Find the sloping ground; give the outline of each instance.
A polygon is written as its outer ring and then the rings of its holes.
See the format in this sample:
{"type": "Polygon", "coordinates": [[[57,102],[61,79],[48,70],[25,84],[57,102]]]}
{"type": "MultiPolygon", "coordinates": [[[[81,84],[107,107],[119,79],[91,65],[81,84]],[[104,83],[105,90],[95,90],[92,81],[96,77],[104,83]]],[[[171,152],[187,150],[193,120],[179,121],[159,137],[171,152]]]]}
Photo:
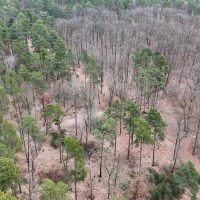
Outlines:
{"type": "MultiPolygon", "coordinates": [[[[111,178],[112,188],[111,186],[112,191],[118,194],[128,193],[131,196],[136,185],[140,184],[143,189],[139,188],[136,192],[140,191],[137,197],[138,200],[145,200],[148,198],[150,185],[145,179],[145,175],[147,172],[145,169],[151,166],[152,160],[152,151],[153,147],[150,145],[144,145],[142,156],[142,168],[145,170],[139,171],[139,148],[134,144],[131,149],[130,161],[127,161],[127,156],[128,136],[125,130],[119,136],[119,126],[116,132],[118,132],[117,143],[117,157],[120,156],[120,161],[118,177],[116,187],[113,187],[114,177],[111,178]],[[133,174],[134,178],[131,178],[133,174]]],[[[165,133],[166,137],[164,142],[158,142],[156,145],[156,168],[159,169],[164,165],[172,164],[173,160],[172,159],[175,141],[175,134],[177,130],[173,104],[171,102],[169,98],[164,98],[160,101],[159,108],[167,125],[165,133]]],[[[91,166],[87,158],[86,161],[88,172],[87,176],[84,182],[78,182],[78,199],[83,200],[87,200],[91,196],[90,189],[91,189],[90,182],[90,175],[89,171],[91,170],[92,178],[92,187],[95,200],[106,200],[108,187],[107,181],[108,175],[104,167],[103,172],[103,178],[100,180],[98,176],[99,172],[99,153],[94,153],[91,158],[91,166]]],[[[37,158],[35,160],[35,188],[33,192],[34,200],[39,200],[39,185],[42,179],[50,172],[57,172],[56,176],[63,176],[63,168],[59,161],[59,151],[51,147],[49,137],[42,147],[37,158]]],[[[200,171],[200,161],[197,156],[192,156],[191,151],[193,140],[193,138],[187,138],[182,141],[181,146],[179,160],[187,161],[190,160],[194,163],[198,171],[200,171]]],[[[103,113],[107,107],[107,99],[108,95],[106,87],[108,86],[104,83],[103,93],[101,96],[101,100],[102,104],[100,106],[96,101],[96,110],[95,115],[97,118],[103,115],[103,113]]],[[[75,119],[73,115],[64,117],[62,124],[62,128],[66,129],[67,133],[71,135],[74,134],[75,119]]],[[[83,115],[83,110],[79,110],[77,115],[78,125],[80,127],[84,126],[83,115]]],[[[107,165],[111,165],[112,163],[113,152],[105,153],[107,165]]],[[[83,79],[83,71],[82,66],[78,71],[80,80],[83,79]]],[[[88,141],[93,141],[97,147],[97,142],[93,135],[90,135],[88,141]]],[[[188,192],[187,190],[181,199],[184,200],[189,199],[188,192]]],[[[24,167],[26,164],[24,159],[20,157],[20,165],[24,167]]],[[[74,186],[71,182],[70,187],[72,191],[72,198],[74,198],[74,186]]],[[[22,191],[26,192],[27,190],[24,186],[22,191]]],[[[85,133],[83,133],[83,138],[85,138],[85,133]]]]}

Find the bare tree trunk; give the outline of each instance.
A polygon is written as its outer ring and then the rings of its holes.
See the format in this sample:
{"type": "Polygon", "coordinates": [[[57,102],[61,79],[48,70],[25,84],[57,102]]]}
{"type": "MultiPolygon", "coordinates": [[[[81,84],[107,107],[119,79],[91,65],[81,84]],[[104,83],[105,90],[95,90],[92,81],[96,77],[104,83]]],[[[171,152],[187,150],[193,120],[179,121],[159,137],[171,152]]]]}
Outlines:
{"type": "Polygon", "coordinates": [[[13,105],[15,109],[15,113],[17,118],[17,121],[19,121],[18,110],[17,111],[16,101],[13,95],[13,105]]]}
{"type": "Polygon", "coordinates": [[[86,146],[88,142],[88,124],[86,120],[85,119],[85,123],[86,133],[86,146]]]}
{"type": "Polygon", "coordinates": [[[24,148],[27,164],[28,162],[28,151],[26,147],[26,144],[24,136],[23,130],[20,130],[20,137],[24,148]]]}
{"type": "Polygon", "coordinates": [[[89,88],[90,86],[89,93],[89,132],[90,134],[92,130],[92,126],[91,122],[92,116],[91,117],[92,113],[92,100],[91,102],[92,98],[91,100],[92,96],[91,97],[92,93],[92,80],[90,75],[90,84],[89,88]]]}
{"type": "Polygon", "coordinates": [[[116,187],[118,175],[119,170],[120,156],[119,154],[117,161],[117,169],[115,175],[114,183],[114,187],[116,187]]]}
{"type": "Polygon", "coordinates": [[[32,184],[32,188],[36,187],[35,186],[34,174],[35,170],[34,163],[33,153],[31,149],[31,158],[32,156],[31,165],[31,174],[32,184]]]}
{"type": "Polygon", "coordinates": [[[199,131],[200,127],[200,118],[198,122],[198,127],[196,132],[195,143],[194,143],[192,155],[195,155],[196,151],[197,144],[198,142],[199,133],[200,129],[199,131]]]}
{"type": "Polygon", "coordinates": [[[98,99],[99,106],[101,103],[100,98],[99,87],[97,85],[97,89],[98,99]]]}
{"type": "Polygon", "coordinates": [[[172,172],[174,172],[176,165],[179,151],[181,139],[178,139],[178,143],[177,150],[175,155],[174,164],[173,162],[172,172]]]}
{"type": "Polygon", "coordinates": [[[29,181],[29,187],[28,185],[29,188],[28,189],[29,193],[28,200],[32,200],[32,192],[31,181],[29,181]]]}
{"type": "Polygon", "coordinates": [[[103,71],[102,74],[100,78],[101,78],[101,82],[100,80],[101,84],[101,95],[103,92],[103,71]]]}
{"type": "Polygon", "coordinates": [[[91,199],[93,199],[93,189],[92,176],[91,163],[91,155],[89,155],[89,166],[90,180],[90,191],[91,199]]]}
{"type": "Polygon", "coordinates": [[[36,138],[33,138],[34,146],[36,154],[37,156],[38,154],[37,145],[35,139],[36,138]]]}
{"type": "Polygon", "coordinates": [[[18,185],[19,187],[19,192],[21,195],[22,192],[21,185],[20,181],[18,185]]]}
{"type": "Polygon", "coordinates": [[[100,172],[99,177],[102,178],[102,168],[103,160],[103,156],[104,142],[104,134],[102,139],[101,146],[101,150],[100,163],[100,172]]]}
{"type": "Polygon", "coordinates": [[[114,144],[114,156],[116,156],[116,152],[117,144],[117,129],[115,132],[115,137],[114,141],[115,139],[114,144]]]}
{"type": "Polygon", "coordinates": [[[130,151],[131,141],[131,136],[129,132],[128,142],[128,146],[127,159],[129,160],[130,155],[130,151]]]}
{"type": "Polygon", "coordinates": [[[75,183],[75,200],[79,199],[77,197],[77,165],[75,160],[75,181],[74,179],[75,183]]]}
{"type": "Polygon", "coordinates": [[[122,132],[122,117],[120,115],[120,136],[122,132]]]}
{"type": "Polygon", "coordinates": [[[142,140],[140,143],[140,166],[141,168],[142,158],[142,140]]]}
{"type": "Polygon", "coordinates": [[[27,149],[28,147],[27,152],[27,160],[28,168],[28,172],[30,172],[30,134],[28,130],[28,144],[26,145],[28,145],[27,149]]]}
{"type": "Polygon", "coordinates": [[[110,192],[111,190],[110,181],[112,173],[109,173],[108,178],[108,195],[107,196],[109,200],[110,198],[110,192]]]}
{"type": "Polygon", "coordinates": [[[174,153],[173,157],[174,161],[172,169],[172,172],[174,172],[176,166],[179,150],[181,141],[184,137],[185,136],[180,137],[181,129],[181,125],[182,119],[180,118],[179,117],[177,121],[178,125],[178,131],[176,141],[174,152],[174,153]]]}
{"type": "Polygon", "coordinates": [[[78,135],[78,128],[77,115],[77,107],[75,103],[75,135],[77,139],[78,135]]]}
{"type": "Polygon", "coordinates": [[[175,159],[176,151],[178,142],[179,134],[177,134],[176,139],[174,150],[173,155],[173,159],[175,159]]]}
{"type": "Polygon", "coordinates": [[[155,153],[156,139],[156,133],[154,133],[154,138],[153,151],[153,155],[152,162],[152,166],[154,166],[155,162],[155,153]]]}
{"type": "Polygon", "coordinates": [[[60,163],[62,163],[62,146],[61,142],[62,144],[61,139],[61,131],[60,122],[58,122],[58,127],[59,141],[59,151],[60,159],[60,163]]]}

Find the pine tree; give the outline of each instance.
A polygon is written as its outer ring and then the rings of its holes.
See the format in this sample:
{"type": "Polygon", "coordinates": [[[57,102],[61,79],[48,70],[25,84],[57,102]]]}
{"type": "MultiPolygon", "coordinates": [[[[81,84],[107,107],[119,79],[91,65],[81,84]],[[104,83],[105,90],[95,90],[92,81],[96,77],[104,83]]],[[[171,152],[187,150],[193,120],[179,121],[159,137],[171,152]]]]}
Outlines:
{"type": "Polygon", "coordinates": [[[134,119],[135,129],[135,135],[137,140],[140,145],[140,166],[141,168],[142,160],[142,154],[143,144],[152,144],[154,142],[152,136],[151,129],[148,123],[148,121],[147,123],[144,119],[138,118],[136,119],[134,119]]]}
{"type": "Polygon", "coordinates": [[[159,111],[155,108],[151,108],[149,111],[147,117],[146,115],[146,119],[151,127],[153,131],[153,138],[154,142],[153,147],[153,153],[152,166],[154,166],[155,154],[155,150],[156,142],[158,139],[162,141],[163,139],[164,141],[164,130],[165,124],[163,120],[159,111]]]}

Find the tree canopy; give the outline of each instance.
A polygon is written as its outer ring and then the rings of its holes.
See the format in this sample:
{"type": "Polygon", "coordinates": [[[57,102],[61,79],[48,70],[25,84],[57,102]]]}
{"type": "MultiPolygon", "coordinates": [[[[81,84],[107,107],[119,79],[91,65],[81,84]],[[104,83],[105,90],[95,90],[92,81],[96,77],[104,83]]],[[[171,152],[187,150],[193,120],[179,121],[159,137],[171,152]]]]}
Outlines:
{"type": "Polygon", "coordinates": [[[67,184],[63,183],[65,182],[60,182],[56,183],[49,179],[45,179],[43,183],[42,183],[40,187],[41,197],[42,200],[53,200],[57,199],[62,200],[71,200],[71,198],[69,190],[67,184]]]}
{"type": "Polygon", "coordinates": [[[2,191],[6,191],[11,187],[16,187],[16,183],[18,183],[19,179],[19,171],[15,164],[13,160],[8,158],[0,157],[0,190],[2,191]]]}

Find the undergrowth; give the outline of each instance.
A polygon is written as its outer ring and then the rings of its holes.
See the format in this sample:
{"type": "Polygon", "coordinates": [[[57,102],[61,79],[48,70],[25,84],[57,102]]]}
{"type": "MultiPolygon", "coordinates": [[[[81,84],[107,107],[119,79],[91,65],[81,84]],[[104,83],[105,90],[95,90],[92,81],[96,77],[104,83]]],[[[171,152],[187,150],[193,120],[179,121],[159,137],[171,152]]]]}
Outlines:
{"type": "Polygon", "coordinates": [[[192,162],[189,162],[184,164],[182,163],[175,172],[167,174],[161,173],[158,172],[153,169],[149,170],[150,174],[149,178],[151,179],[149,180],[155,184],[155,188],[151,191],[151,195],[150,200],[170,200],[174,198],[183,194],[187,187],[190,191],[190,199],[192,200],[196,200],[196,195],[199,191],[200,175],[196,170],[192,162]]]}

